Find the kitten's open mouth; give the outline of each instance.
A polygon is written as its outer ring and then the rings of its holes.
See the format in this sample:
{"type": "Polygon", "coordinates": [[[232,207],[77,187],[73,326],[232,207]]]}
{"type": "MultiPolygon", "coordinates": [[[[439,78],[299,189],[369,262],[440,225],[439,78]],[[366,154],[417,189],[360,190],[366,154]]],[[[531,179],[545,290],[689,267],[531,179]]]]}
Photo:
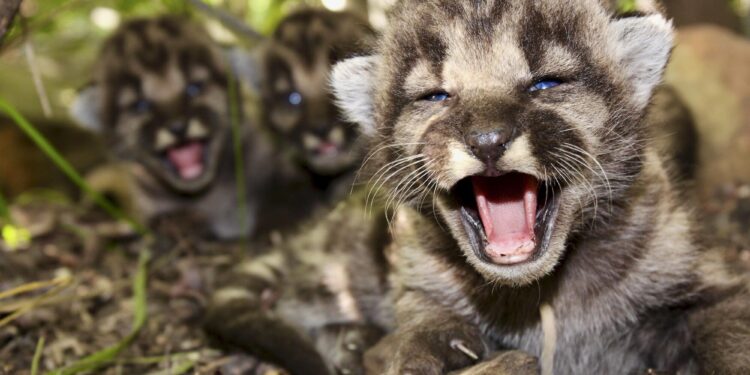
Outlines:
{"type": "Polygon", "coordinates": [[[496,177],[471,176],[462,180],[452,189],[453,195],[460,207],[461,219],[475,253],[484,261],[500,265],[514,265],[524,263],[542,254],[548,246],[558,209],[559,193],[530,175],[515,172],[496,177]]]}
{"type": "Polygon", "coordinates": [[[204,141],[192,141],[174,146],[167,149],[164,157],[164,161],[170,170],[177,174],[182,180],[193,180],[198,178],[204,173],[208,154],[208,144],[204,141]]]}

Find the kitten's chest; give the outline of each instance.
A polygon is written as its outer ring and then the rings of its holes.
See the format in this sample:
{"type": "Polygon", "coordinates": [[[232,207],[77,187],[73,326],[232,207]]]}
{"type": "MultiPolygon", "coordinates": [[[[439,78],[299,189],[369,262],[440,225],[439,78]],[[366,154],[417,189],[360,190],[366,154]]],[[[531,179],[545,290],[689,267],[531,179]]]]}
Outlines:
{"type": "Polygon", "coordinates": [[[673,326],[656,325],[641,321],[629,324],[599,324],[593,318],[583,316],[556,316],[554,323],[554,331],[544,328],[541,319],[530,319],[521,325],[507,325],[497,322],[484,325],[485,337],[493,350],[503,350],[516,349],[525,351],[541,359],[545,351],[553,350],[554,354],[553,374],[648,374],[650,369],[656,373],[669,373],[690,374],[690,364],[692,360],[687,349],[687,338],[679,326],[679,319],[675,319],[673,326]]]}

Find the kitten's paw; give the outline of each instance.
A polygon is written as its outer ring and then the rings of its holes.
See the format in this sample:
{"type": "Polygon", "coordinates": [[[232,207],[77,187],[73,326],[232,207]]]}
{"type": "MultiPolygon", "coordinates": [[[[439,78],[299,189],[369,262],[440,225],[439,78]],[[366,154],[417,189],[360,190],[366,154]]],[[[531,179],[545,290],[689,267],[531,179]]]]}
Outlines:
{"type": "Polygon", "coordinates": [[[536,358],[527,353],[520,351],[508,351],[498,353],[490,358],[481,363],[471,367],[451,374],[452,375],[538,375],[540,372],[539,364],[536,358]]]}
{"type": "Polygon", "coordinates": [[[474,364],[483,358],[485,349],[477,331],[470,327],[456,326],[449,329],[423,330],[396,333],[383,340],[374,348],[366,354],[365,363],[369,374],[382,373],[397,375],[409,374],[418,375],[441,375],[449,371],[464,368],[474,364]]]}

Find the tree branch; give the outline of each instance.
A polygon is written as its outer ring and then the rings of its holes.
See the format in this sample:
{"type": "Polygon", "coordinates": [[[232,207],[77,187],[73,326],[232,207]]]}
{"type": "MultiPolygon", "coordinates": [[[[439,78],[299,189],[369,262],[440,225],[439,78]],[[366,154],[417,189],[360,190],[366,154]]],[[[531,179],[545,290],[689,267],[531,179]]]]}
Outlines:
{"type": "Polygon", "coordinates": [[[12,23],[13,20],[18,11],[21,0],[4,0],[0,2],[0,43],[2,43],[3,38],[12,23]]]}

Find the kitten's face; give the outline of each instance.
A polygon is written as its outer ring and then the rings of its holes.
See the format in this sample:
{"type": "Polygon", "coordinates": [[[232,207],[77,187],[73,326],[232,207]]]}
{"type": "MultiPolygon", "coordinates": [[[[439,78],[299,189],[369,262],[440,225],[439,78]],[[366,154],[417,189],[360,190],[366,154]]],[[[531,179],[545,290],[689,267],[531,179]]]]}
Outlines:
{"type": "Polygon", "coordinates": [[[378,156],[383,164],[381,172],[397,200],[416,205],[432,202],[470,264],[489,280],[510,284],[527,284],[549,273],[563,255],[570,233],[602,217],[608,209],[607,202],[623,193],[640,168],[645,132],[640,119],[669,54],[672,28],[660,15],[613,21],[596,0],[518,2],[490,1],[459,1],[403,2],[391,22],[392,31],[382,43],[381,56],[350,61],[338,67],[333,80],[341,103],[352,118],[366,125],[379,141],[390,146],[378,156]],[[371,74],[369,85],[356,84],[356,77],[371,74]],[[364,103],[374,110],[363,113],[364,103]]]}
{"type": "Polygon", "coordinates": [[[99,83],[103,94],[101,118],[116,146],[116,152],[119,156],[139,162],[154,176],[177,193],[190,194],[202,191],[214,181],[229,132],[229,124],[226,73],[217,53],[205,34],[185,21],[169,18],[137,21],[128,24],[109,40],[103,49],[100,65],[99,83]]]}
{"type": "Polygon", "coordinates": [[[362,53],[373,35],[373,31],[356,16],[345,13],[336,13],[319,10],[307,10],[290,15],[280,24],[266,48],[264,59],[264,81],[262,92],[266,122],[294,152],[298,160],[313,172],[320,175],[334,175],[353,168],[360,161],[362,145],[354,125],[344,120],[334,103],[329,86],[329,75],[332,65],[343,58],[362,53]]]}

